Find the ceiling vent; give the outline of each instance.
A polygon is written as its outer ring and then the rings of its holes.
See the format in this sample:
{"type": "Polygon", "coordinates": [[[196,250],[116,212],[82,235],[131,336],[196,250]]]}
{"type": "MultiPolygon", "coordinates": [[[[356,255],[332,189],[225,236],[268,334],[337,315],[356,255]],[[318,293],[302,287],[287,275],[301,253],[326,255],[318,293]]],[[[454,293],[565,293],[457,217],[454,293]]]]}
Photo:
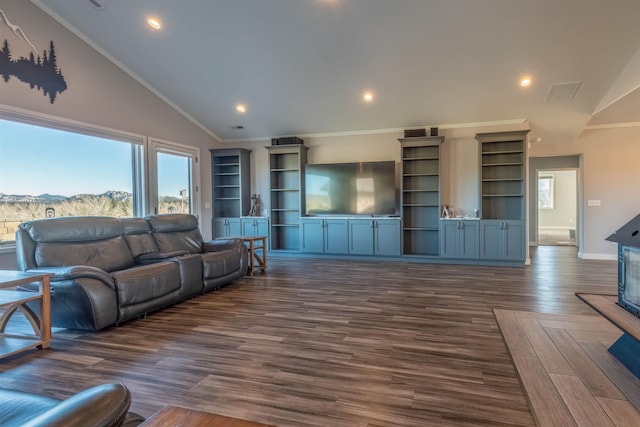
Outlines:
{"type": "Polygon", "coordinates": [[[96,0],[88,0],[91,5],[95,7],[95,8],[100,10],[104,8],[104,6],[96,0]]]}
{"type": "Polygon", "coordinates": [[[544,102],[548,103],[559,102],[567,102],[571,101],[574,97],[581,83],[579,80],[574,82],[570,82],[551,84],[545,97],[544,102]]]}

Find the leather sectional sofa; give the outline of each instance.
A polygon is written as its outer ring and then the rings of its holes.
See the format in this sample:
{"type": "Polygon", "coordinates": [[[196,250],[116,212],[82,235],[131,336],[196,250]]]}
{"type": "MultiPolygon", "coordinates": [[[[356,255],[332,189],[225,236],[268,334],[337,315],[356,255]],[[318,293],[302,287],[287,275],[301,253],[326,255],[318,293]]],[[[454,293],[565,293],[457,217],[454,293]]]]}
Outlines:
{"type": "MultiPolygon", "coordinates": [[[[196,295],[218,288],[246,274],[248,266],[247,248],[241,239],[222,239],[204,241],[198,228],[197,217],[185,214],[152,215],[145,218],[69,217],[38,220],[21,223],[16,234],[16,246],[18,266],[22,271],[51,272],[51,309],[53,326],[81,330],[97,330],[129,320],[196,295]]],[[[35,284],[25,289],[35,290],[35,284]]]]}

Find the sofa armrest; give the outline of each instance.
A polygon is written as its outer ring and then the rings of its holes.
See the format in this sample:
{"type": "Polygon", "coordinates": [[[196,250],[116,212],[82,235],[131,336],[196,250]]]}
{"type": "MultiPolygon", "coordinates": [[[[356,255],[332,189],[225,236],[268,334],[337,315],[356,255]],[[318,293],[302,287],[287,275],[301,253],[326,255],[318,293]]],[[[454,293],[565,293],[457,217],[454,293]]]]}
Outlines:
{"type": "Polygon", "coordinates": [[[223,238],[219,239],[211,240],[203,242],[202,247],[202,252],[215,252],[232,249],[241,250],[240,247],[244,245],[244,240],[237,238],[223,238]]]}
{"type": "Polygon", "coordinates": [[[105,271],[96,267],[81,265],[74,266],[54,267],[39,267],[27,270],[28,272],[45,273],[49,273],[53,275],[50,278],[51,283],[54,284],[60,281],[73,280],[81,278],[87,278],[96,279],[108,285],[111,289],[115,289],[115,284],[113,278],[105,271]]]}
{"type": "Polygon", "coordinates": [[[127,388],[121,384],[104,384],[90,388],[70,397],[47,411],[37,416],[26,423],[21,427],[34,427],[38,426],[59,427],[112,426],[121,425],[126,418],[131,401],[131,397],[127,388]]]}

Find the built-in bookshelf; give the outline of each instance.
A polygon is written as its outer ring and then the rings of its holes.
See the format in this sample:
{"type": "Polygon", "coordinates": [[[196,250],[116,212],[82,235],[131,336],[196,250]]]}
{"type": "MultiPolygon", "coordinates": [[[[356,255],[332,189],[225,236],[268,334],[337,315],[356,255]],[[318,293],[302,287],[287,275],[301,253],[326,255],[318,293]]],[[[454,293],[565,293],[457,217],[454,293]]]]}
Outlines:
{"type": "Polygon", "coordinates": [[[308,147],[301,145],[286,145],[282,146],[270,146],[266,147],[269,153],[270,197],[270,229],[271,250],[282,250],[299,251],[301,247],[300,220],[304,203],[304,179],[303,166],[307,161],[307,153],[308,147]]]}
{"type": "Polygon", "coordinates": [[[529,130],[476,134],[479,143],[480,197],[480,247],[479,256],[481,260],[524,261],[526,256],[526,235],[525,231],[526,209],[525,187],[526,179],[527,144],[526,137],[529,130]]]}
{"type": "Polygon", "coordinates": [[[485,219],[523,220],[525,216],[525,167],[526,145],[526,130],[516,132],[484,133],[476,135],[480,148],[479,154],[481,175],[480,179],[481,217],[485,219]]]}
{"type": "Polygon", "coordinates": [[[399,139],[402,151],[401,156],[402,167],[401,178],[401,205],[403,221],[402,237],[403,255],[439,256],[440,226],[440,147],[445,137],[417,137],[399,139]]]}
{"type": "Polygon", "coordinates": [[[214,237],[226,237],[232,235],[240,235],[240,217],[249,213],[251,201],[250,186],[250,150],[242,149],[210,149],[212,166],[212,191],[213,227],[214,237]]]}

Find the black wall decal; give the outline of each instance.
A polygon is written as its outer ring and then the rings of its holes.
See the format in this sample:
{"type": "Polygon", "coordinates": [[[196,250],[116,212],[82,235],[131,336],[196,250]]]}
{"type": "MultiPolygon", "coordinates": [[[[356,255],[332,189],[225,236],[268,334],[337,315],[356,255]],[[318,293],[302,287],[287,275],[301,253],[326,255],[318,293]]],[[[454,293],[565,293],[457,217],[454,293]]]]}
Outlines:
{"type": "Polygon", "coordinates": [[[33,52],[31,52],[28,59],[23,57],[16,60],[12,59],[7,38],[5,39],[0,54],[0,74],[6,83],[12,75],[24,82],[29,84],[32,89],[35,87],[39,90],[43,91],[44,95],[49,97],[52,104],[53,104],[57,95],[67,89],[67,85],[61,72],[57,64],[57,59],[53,41],[50,42],[50,48],[48,52],[45,49],[42,59],[39,54],[36,59],[33,52]]]}

